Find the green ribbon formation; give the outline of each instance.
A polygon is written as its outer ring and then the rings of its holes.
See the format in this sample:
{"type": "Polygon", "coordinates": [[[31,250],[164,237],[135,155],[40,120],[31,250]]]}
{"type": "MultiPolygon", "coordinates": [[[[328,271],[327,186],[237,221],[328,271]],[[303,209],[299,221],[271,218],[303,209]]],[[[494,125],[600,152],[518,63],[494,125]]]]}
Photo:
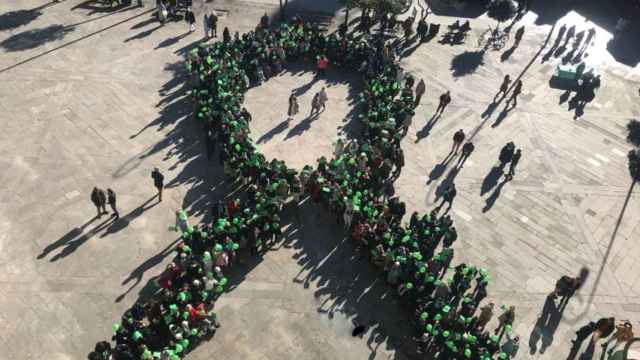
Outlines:
{"type": "MultiPolygon", "coordinates": [[[[397,278],[393,283],[400,284],[398,293],[415,308],[415,321],[423,335],[433,337],[456,359],[472,358],[489,359],[501,358],[491,339],[483,339],[473,328],[471,299],[463,295],[462,305],[446,302],[451,299],[438,297],[438,289],[448,286],[438,279],[440,270],[446,272],[454,254],[450,246],[457,236],[451,224],[444,224],[432,214],[413,215],[409,226],[400,225],[401,216],[390,210],[393,204],[384,197],[391,169],[401,155],[402,125],[406,116],[414,115],[411,85],[403,90],[399,79],[400,67],[379,54],[373,45],[349,36],[345,38],[321,33],[317,27],[299,22],[293,24],[283,23],[273,28],[258,28],[233,41],[202,44],[187,55],[186,68],[196,83],[190,93],[196,106],[195,119],[216,129],[222,148],[225,172],[231,179],[244,179],[253,190],[247,203],[234,202],[234,209],[225,209],[227,213],[209,225],[198,228],[190,227],[183,234],[177,258],[183,257],[198,262],[203,280],[212,283],[211,291],[175,291],[173,303],[162,314],[163,325],[178,331],[180,340],[156,344],[146,343],[148,328],[138,328],[129,311],[114,328],[115,335],[133,340],[138,346],[136,355],[141,359],[157,359],[163,354],[171,359],[181,359],[204,332],[191,320],[187,307],[193,304],[212,302],[224,291],[228,281],[219,271],[212,272],[212,265],[240,248],[239,242],[247,238],[249,233],[259,233],[250,247],[259,247],[280,234],[279,208],[290,195],[301,192],[326,205],[339,215],[348,214],[352,220],[352,236],[366,244],[376,263],[398,262],[400,267],[384,266],[389,275],[397,278]],[[346,146],[341,140],[339,156],[330,160],[319,158],[315,169],[308,164],[299,172],[279,160],[267,161],[250,138],[249,114],[242,109],[245,93],[252,81],[262,83],[266,71],[277,71],[288,61],[317,59],[324,56],[336,67],[361,73],[365,88],[358,97],[362,112],[358,119],[365,125],[361,138],[346,146]],[[450,241],[439,253],[434,254],[435,247],[445,237],[450,241]],[[363,230],[364,224],[387,229],[382,232],[363,230]]],[[[447,282],[464,294],[474,279],[485,286],[490,281],[486,270],[463,264],[455,268],[455,275],[447,282]]]]}

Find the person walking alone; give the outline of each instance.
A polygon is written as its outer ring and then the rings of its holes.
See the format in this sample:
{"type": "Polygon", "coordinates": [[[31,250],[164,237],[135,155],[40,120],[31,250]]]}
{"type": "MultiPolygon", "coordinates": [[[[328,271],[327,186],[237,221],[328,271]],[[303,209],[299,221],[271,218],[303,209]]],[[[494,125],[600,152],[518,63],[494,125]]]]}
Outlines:
{"type": "Polygon", "coordinates": [[[464,130],[460,129],[453,135],[453,145],[451,151],[456,156],[459,149],[465,138],[464,130]]]}
{"type": "Polygon", "coordinates": [[[211,37],[217,37],[217,29],[218,17],[215,11],[212,11],[209,17],[209,28],[211,32],[211,37]]]}
{"type": "Polygon", "coordinates": [[[295,115],[299,112],[299,105],[297,99],[297,97],[292,93],[289,98],[288,116],[287,121],[291,121],[295,115]]]}
{"type": "Polygon", "coordinates": [[[441,95],[439,99],[439,104],[437,110],[436,109],[436,114],[442,114],[444,111],[446,107],[451,101],[450,91],[447,91],[447,92],[441,95]]]}
{"type": "Polygon", "coordinates": [[[107,201],[111,208],[113,212],[113,216],[117,219],[119,218],[119,213],[117,209],[116,202],[116,195],[114,191],[108,187],[107,192],[107,201]]]}
{"type": "Polygon", "coordinates": [[[320,94],[319,92],[315,94],[312,100],[312,106],[310,115],[312,115],[315,113],[319,113],[320,109],[320,94]]]}
{"type": "Polygon", "coordinates": [[[511,159],[509,170],[507,175],[506,176],[507,180],[512,180],[515,173],[515,169],[521,157],[521,149],[517,149],[517,150],[514,154],[511,159]]]}
{"type": "Polygon", "coordinates": [[[417,84],[415,92],[416,96],[415,98],[414,107],[417,107],[420,103],[422,97],[426,91],[426,85],[423,79],[422,78],[418,84],[417,84]]]}
{"type": "Polygon", "coordinates": [[[185,13],[185,20],[189,25],[189,32],[191,32],[195,31],[195,25],[196,21],[195,16],[191,8],[187,8],[186,12],[185,13]]]}
{"type": "Polygon", "coordinates": [[[324,86],[321,90],[319,93],[319,104],[322,108],[322,111],[326,110],[326,104],[328,100],[328,97],[324,86]]]}
{"type": "Polygon", "coordinates": [[[151,176],[154,182],[154,185],[158,191],[159,202],[162,202],[162,195],[164,184],[164,177],[160,172],[158,168],[157,167],[152,171],[151,176]]]}
{"type": "Polygon", "coordinates": [[[105,206],[106,204],[106,195],[104,191],[104,190],[94,187],[91,194],[91,199],[92,203],[96,206],[97,210],[97,217],[101,217],[102,214],[106,214],[108,213],[105,206]]]}
{"type": "Polygon", "coordinates": [[[210,23],[209,14],[205,13],[204,13],[203,17],[203,21],[204,35],[204,39],[207,40],[211,37],[209,35],[210,33],[210,23]]]}

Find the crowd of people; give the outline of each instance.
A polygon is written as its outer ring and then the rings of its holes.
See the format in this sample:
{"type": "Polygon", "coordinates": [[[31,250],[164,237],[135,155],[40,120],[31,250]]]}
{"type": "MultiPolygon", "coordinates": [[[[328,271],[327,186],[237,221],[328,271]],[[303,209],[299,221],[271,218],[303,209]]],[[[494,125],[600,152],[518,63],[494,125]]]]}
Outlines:
{"type": "MultiPolygon", "coordinates": [[[[446,359],[505,359],[517,352],[518,338],[509,336],[515,317],[515,307],[506,307],[493,334],[486,327],[492,317],[494,304],[479,307],[486,295],[490,277],[485,269],[463,263],[451,267],[457,233],[450,216],[436,209],[424,216],[413,212],[407,225],[403,223],[405,204],[393,195],[393,183],[404,165],[404,155],[400,145],[426,87],[422,80],[414,90],[415,79],[404,73],[384,40],[358,40],[348,34],[325,34],[317,27],[300,19],[272,26],[263,18],[256,30],[233,38],[224,36],[222,41],[197,47],[188,56],[186,67],[193,76],[192,96],[195,103],[195,118],[203,124],[207,135],[209,156],[217,147],[225,175],[246,185],[246,198],[214,205],[214,222],[197,226],[190,225],[185,210],[176,211],[176,229],[183,237],[176,248],[176,257],[156,280],[160,292],[145,303],[136,303],[114,327],[115,348],[108,341],[97,344],[89,359],[180,359],[204,338],[211,336],[220,325],[214,312],[215,302],[228,284],[229,269],[242,256],[258,255],[274,243],[281,234],[280,210],[291,197],[295,203],[306,197],[332,211],[347,230],[357,249],[364,252],[373,265],[384,271],[387,282],[394,287],[401,301],[415,316],[417,350],[446,359]],[[365,90],[359,95],[364,131],[358,140],[337,140],[334,159],[320,158],[315,167],[308,165],[298,172],[277,159],[268,161],[252,143],[249,126],[251,115],[243,106],[245,92],[250,86],[258,85],[281,72],[285,64],[297,60],[313,61],[322,71],[329,65],[361,73],[365,90]],[[507,342],[501,341],[506,332],[507,342]]],[[[440,113],[451,100],[448,94],[441,101],[440,113]]]]}
{"type": "Polygon", "coordinates": [[[186,212],[177,211],[175,229],[182,234],[175,259],[158,278],[159,294],[143,305],[138,303],[125,313],[120,324],[114,325],[115,349],[106,342],[99,343],[90,358],[103,359],[109,354],[115,359],[179,359],[204,337],[210,336],[219,325],[213,310],[217,297],[223,293],[228,280],[225,274],[242,251],[255,256],[272,244],[281,233],[280,209],[290,197],[299,200],[306,196],[330,209],[347,229],[357,248],[365,252],[374,265],[385,271],[388,283],[395,287],[402,302],[416,314],[416,339],[420,349],[448,358],[459,357],[478,359],[507,358],[510,354],[501,350],[500,339],[503,332],[509,333],[515,316],[512,306],[500,318],[500,335],[490,335],[484,328],[489,319],[486,311],[476,317],[475,312],[486,293],[489,277],[486,270],[462,263],[450,270],[457,233],[450,217],[435,210],[426,215],[412,214],[408,226],[402,224],[406,206],[396,197],[391,197],[392,181],[399,176],[405,161],[400,142],[406,133],[419,98],[424,92],[424,81],[414,90],[415,80],[402,71],[389,48],[381,39],[371,43],[353,38],[349,35],[324,34],[315,26],[298,19],[272,27],[263,19],[257,29],[232,40],[228,37],[214,44],[201,46],[190,52],[186,67],[194,76],[193,98],[196,104],[195,117],[202,122],[212,143],[219,144],[219,160],[228,176],[242,180],[247,186],[246,200],[235,199],[227,204],[219,203],[214,206],[214,223],[195,227],[188,224],[186,212]],[[306,165],[299,173],[278,160],[267,161],[251,142],[249,126],[251,115],[242,107],[245,90],[281,72],[286,62],[313,59],[324,70],[328,64],[362,73],[365,86],[360,98],[364,132],[358,141],[337,140],[334,159],[319,158],[316,168],[306,165]]]}

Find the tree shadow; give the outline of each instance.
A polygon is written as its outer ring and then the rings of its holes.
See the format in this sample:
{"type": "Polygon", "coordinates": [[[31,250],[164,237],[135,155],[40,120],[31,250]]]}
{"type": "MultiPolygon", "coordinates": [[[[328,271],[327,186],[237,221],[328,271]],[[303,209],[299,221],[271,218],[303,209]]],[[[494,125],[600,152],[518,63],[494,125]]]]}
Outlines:
{"type": "Polygon", "coordinates": [[[640,31],[636,30],[631,32],[626,32],[619,34],[607,43],[607,49],[616,61],[631,67],[636,67],[640,61],[640,45],[637,40],[640,35],[640,31]]]}
{"type": "Polygon", "coordinates": [[[483,58],[484,56],[484,51],[466,51],[462,53],[455,56],[454,57],[451,62],[451,70],[454,77],[460,77],[468,75],[474,73],[480,66],[484,64],[483,58]]]}
{"type": "Polygon", "coordinates": [[[32,9],[27,10],[23,9],[12,11],[0,14],[0,31],[4,31],[14,29],[26,25],[40,17],[43,13],[42,10],[56,3],[52,1],[32,9]]]}
{"type": "Polygon", "coordinates": [[[175,246],[179,242],[180,238],[178,238],[165,247],[162,251],[148,259],[133,270],[125,280],[120,285],[125,285],[134,280],[135,280],[133,284],[122,294],[116,298],[115,302],[117,303],[123,300],[129,292],[135,288],[142,280],[146,272],[162,262],[162,261],[174,251],[175,246]]]}
{"type": "Polygon", "coordinates": [[[503,174],[504,164],[500,164],[493,167],[484,179],[481,187],[481,191],[480,195],[482,196],[493,188],[497,185],[498,181],[503,174]]]}
{"type": "Polygon", "coordinates": [[[0,47],[11,52],[29,50],[43,45],[49,42],[58,41],[64,38],[69,33],[76,29],[72,27],[55,24],[43,28],[28,30],[11,36],[0,42],[0,47]]]}
{"type": "Polygon", "coordinates": [[[493,206],[497,200],[500,195],[502,188],[508,181],[509,180],[505,177],[496,188],[492,194],[486,199],[486,201],[485,205],[482,210],[483,213],[488,212],[493,206]]]}
{"type": "Polygon", "coordinates": [[[424,1],[428,4],[430,9],[435,15],[456,18],[476,18],[483,14],[486,10],[485,6],[483,6],[481,1],[476,1],[462,2],[463,6],[454,6],[449,2],[431,0],[424,1]]]}
{"type": "Polygon", "coordinates": [[[89,10],[88,15],[92,15],[96,13],[104,13],[115,12],[129,7],[129,5],[124,2],[120,2],[115,6],[113,6],[104,2],[96,0],[87,0],[85,1],[73,6],[70,10],[73,11],[78,9],[85,10],[89,10]]]}

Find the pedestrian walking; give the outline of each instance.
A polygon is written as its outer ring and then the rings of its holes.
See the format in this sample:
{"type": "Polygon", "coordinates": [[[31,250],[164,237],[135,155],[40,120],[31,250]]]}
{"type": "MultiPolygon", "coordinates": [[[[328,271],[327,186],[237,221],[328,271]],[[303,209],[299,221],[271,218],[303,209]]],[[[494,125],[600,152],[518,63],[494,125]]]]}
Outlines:
{"type": "Polygon", "coordinates": [[[195,16],[191,9],[192,8],[187,8],[186,12],[185,13],[185,20],[189,25],[189,32],[191,32],[195,31],[195,25],[196,21],[195,16]]]}
{"type": "Polygon", "coordinates": [[[512,180],[515,173],[515,169],[521,157],[521,149],[517,149],[517,150],[512,157],[511,160],[508,174],[506,175],[507,180],[512,180]]]}
{"type": "Polygon", "coordinates": [[[511,83],[511,80],[510,75],[506,74],[504,78],[499,91],[494,98],[494,103],[500,94],[501,95],[506,96],[508,90],[511,83]]]}
{"type": "Polygon", "coordinates": [[[615,329],[615,318],[612,317],[608,318],[603,318],[599,319],[596,323],[596,327],[592,337],[594,342],[596,342],[600,339],[607,338],[615,329]]]}
{"type": "Polygon", "coordinates": [[[163,201],[162,200],[162,195],[164,184],[164,177],[160,172],[158,168],[157,167],[152,171],[151,176],[154,182],[154,185],[158,191],[159,202],[163,201]]]}
{"type": "Polygon", "coordinates": [[[592,321],[590,321],[587,325],[583,326],[579,329],[576,332],[576,339],[571,341],[574,344],[581,344],[587,337],[593,333],[596,328],[596,322],[592,321]]]}
{"type": "Polygon", "coordinates": [[[217,29],[218,17],[215,11],[212,11],[209,17],[209,28],[211,32],[211,37],[217,37],[217,29]]]}
{"type": "Polygon", "coordinates": [[[606,342],[602,344],[603,349],[607,349],[608,345],[615,340],[614,344],[611,348],[607,350],[607,354],[611,357],[613,352],[618,345],[629,341],[633,339],[634,335],[632,325],[630,322],[625,320],[621,322],[615,326],[615,333],[606,342]]]}
{"type": "Polygon", "coordinates": [[[474,150],[475,148],[474,144],[471,142],[466,142],[462,147],[462,151],[461,156],[458,162],[458,167],[462,168],[467,159],[474,150]]]}
{"type": "Polygon", "coordinates": [[[521,80],[519,80],[517,81],[512,94],[507,103],[507,105],[513,101],[513,107],[514,109],[517,105],[517,99],[521,92],[522,92],[522,88],[523,84],[521,80]]]}
{"type": "Polygon", "coordinates": [[[310,115],[312,115],[315,113],[319,113],[320,109],[320,94],[319,92],[315,94],[312,100],[312,106],[310,115]]]}
{"type": "Polygon", "coordinates": [[[289,98],[288,117],[287,121],[291,121],[295,115],[299,112],[299,105],[297,99],[297,97],[292,93],[289,98]]]}
{"type": "Polygon", "coordinates": [[[436,109],[436,114],[442,114],[444,111],[446,107],[451,101],[450,91],[446,92],[440,96],[439,100],[439,104],[437,110],[436,109]]]}
{"type": "Polygon", "coordinates": [[[119,213],[117,209],[116,202],[116,194],[112,189],[108,188],[107,191],[107,201],[111,208],[113,212],[113,216],[117,219],[119,218],[119,213]]]}
{"type": "Polygon", "coordinates": [[[422,78],[416,87],[416,88],[415,92],[416,96],[414,104],[414,107],[417,107],[419,104],[423,95],[425,94],[426,90],[426,85],[423,79],[422,78]]]}
{"type": "Polygon", "coordinates": [[[203,21],[204,35],[204,39],[206,40],[210,38],[209,33],[210,35],[210,23],[209,14],[205,13],[204,13],[203,17],[203,21]]]}
{"type": "Polygon", "coordinates": [[[556,282],[554,291],[548,296],[555,300],[558,296],[562,296],[558,307],[560,308],[567,304],[569,300],[581,286],[584,279],[581,277],[571,277],[567,275],[563,276],[556,282]]]}
{"type": "Polygon", "coordinates": [[[452,203],[455,198],[457,194],[457,191],[454,183],[451,183],[444,192],[443,195],[443,200],[442,202],[438,208],[440,208],[445,204],[443,203],[448,203],[448,208],[452,208],[452,203]]]}
{"type": "Polygon", "coordinates": [[[319,93],[319,104],[322,108],[322,110],[323,112],[326,108],[326,104],[328,100],[328,97],[324,86],[319,93]]]}
{"type": "Polygon", "coordinates": [[[168,13],[167,6],[163,0],[162,0],[158,2],[157,7],[157,15],[160,22],[164,25],[167,19],[168,15],[168,13]]]}
{"type": "Polygon", "coordinates": [[[501,168],[504,168],[505,165],[510,162],[513,157],[515,150],[515,146],[513,142],[508,142],[501,150],[499,156],[499,160],[501,168]]]}
{"type": "Polygon", "coordinates": [[[465,138],[464,130],[460,129],[458,131],[454,133],[453,138],[453,143],[452,148],[450,153],[452,153],[457,156],[457,152],[465,138]]]}
{"type": "Polygon", "coordinates": [[[108,213],[105,206],[106,204],[107,199],[104,190],[94,187],[92,191],[90,196],[92,203],[96,206],[97,212],[97,217],[101,217],[102,214],[106,214],[108,213]]]}

